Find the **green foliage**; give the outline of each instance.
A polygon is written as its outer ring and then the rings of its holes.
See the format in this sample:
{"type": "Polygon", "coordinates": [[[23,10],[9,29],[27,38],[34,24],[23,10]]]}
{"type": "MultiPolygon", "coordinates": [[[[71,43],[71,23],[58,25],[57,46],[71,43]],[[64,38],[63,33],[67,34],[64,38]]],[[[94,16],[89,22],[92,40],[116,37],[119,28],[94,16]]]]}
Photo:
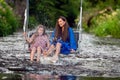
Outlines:
{"type": "MultiPolygon", "coordinates": [[[[56,22],[56,19],[60,16],[62,15],[63,16],[67,17],[68,21],[70,24],[70,25],[74,26],[73,25],[75,22],[74,21],[77,17],[79,13],[79,0],[73,1],[75,0],[58,0],[60,1],[56,0],[30,0],[30,10],[29,10],[30,12],[30,16],[34,16],[38,22],[48,27],[54,27],[56,22]]],[[[29,24],[31,24],[30,22],[29,24]]]]}
{"type": "Polygon", "coordinates": [[[66,3],[61,5],[62,6],[62,10],[66,11],[65,12],[65,15],[63,16],[66,16],[68,21],[70,25],[70,26],[74,26],[75,24],[75,20],[78,16],[80,11],[79,7],[80,9],[80,2],[79,1],[81,0],[72,1],[74,0],[66,0],[66,3]]]}
{"type": "Polygon", "coordinates": [[[83,0],[83,6],[85,10],[91,9],[94,8],[100,9],[104,9],[105,7],[112,6],[112,8],[117,9],[115,8],[120,8],[120,0],[83,0]]]}
{"type": "Polygon", "coordinates": [[[120,78],[118,77],[113,78],[115,77],[80,77],[80,79],[78,80],[120,80],[120,78]]]}
{"type": "Polygon", "coordinates": [[[35,17],[34,16],[30,16],[29,19],[29,25],[30,27],[28,28],[32,28],[31,29],[37,26],[38,24],[38,23],[35,17]]]}
{"type": "Polygon", "coordinates": [[[95,27],[91,30],[98,36],[104,36],[102,37],[106,36],[110,36],[116,38],[120,38],[120,18],[119,13],[120,15],[120,10],[118,10],[111,13],[112,14],[107,14],[105,13],[101,15],[99,15],[99,16],[94,18],[93,20],[94,24],[91,26],[95,27]]]}
{"type": "Polygon", "coordinates": [[[4,0],[0,0],[0,36],[5,36],[9,34],[11,34],[15,31],[18,26],[18,22],[12,11],[12,9],[6,4],[4,0]]]}
{"type": "MultiPolygon", "coordinates": [[[[39,0],[30,0],[30,11],[29,9],[30,13],[30,16],[35,16],[33,17],[37,20],[36,21],[46,26],[50,26],[52,24],[52,20],[54,20],[55,14],[55,13],[54,9],[55,11],[54,4],[55,1],[45,0],[37,1],[39,0]]],[[[30,21],[29,24],[31,24],[30,21]]],[[[29,27],[31,27],[30,25],[29,27]]]]}
{"type": "Polygon", "coordinates": [[[98,36],[107,36],[116,38],[120,38],[120,15],[119,17],[120,12],[119,10],[115,11],[115,10],[120,8],[120,0],[83,0],[83,24],[82,24],[84,28],[85,31],[91,32],[98,36]],[[103,11],[103,13],[98,13],[101,11],[103,11]],[[107,9],[106,11],[108,12],[104,12],[105,9],[107,9]],[[114,12],[111,12],[112,11],[114,12]]]}

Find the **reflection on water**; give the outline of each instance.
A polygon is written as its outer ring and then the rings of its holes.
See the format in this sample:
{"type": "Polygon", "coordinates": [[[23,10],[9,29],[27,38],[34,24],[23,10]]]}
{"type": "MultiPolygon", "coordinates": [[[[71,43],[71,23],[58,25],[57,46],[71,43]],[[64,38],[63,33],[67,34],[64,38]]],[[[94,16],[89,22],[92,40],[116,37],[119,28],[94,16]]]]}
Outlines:
{"type": "Polygon", "coordinates": [[[55,78],[57,80],[59,80],[59,77],[58,76],[54,77],[49,75],[45,75],[33,74],[27,74],[23,76],[22,79],[23,80],[51,80],[55,78]]]}
{"type": "Polygon", "coordinates": [[[0,80],[120,80],[120,77],[115,77],[117,78],[111,77],[84,77],[80,76],[66,75],[58,76],[60,75],[46,75],[32,74],[0,74],[0,80]]]}
{"type": "Polygon", "coordinates": [[[60,76],[60,80],[76,80],[78,78],[76,76],[70,75],[65,75],[67,76],[63,75],[65,76],[60,76]]]}
{"type": "Polygon", "coordinates": [[[22,79],[21,75],[17,74],[4,74],[0,73],[0,80],[22,80],[22,79]]]}
{"type": "Polygon", "coordinates": [[[23,80],[32,80],[30,79],[35,80],[76,80],[76,76],[70,75],[68,75],[64,76],[66,75],[61,76],[55,75],[46,75],[32,74],[27,74],[23,76],[23,80]]]}

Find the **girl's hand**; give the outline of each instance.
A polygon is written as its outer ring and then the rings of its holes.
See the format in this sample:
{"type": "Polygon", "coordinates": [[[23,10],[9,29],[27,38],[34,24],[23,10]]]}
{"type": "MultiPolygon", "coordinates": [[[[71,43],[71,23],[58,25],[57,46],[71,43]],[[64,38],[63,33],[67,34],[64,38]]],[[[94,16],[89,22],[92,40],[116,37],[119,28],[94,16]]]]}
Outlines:
{"type": "Polygon", "coordinates": [[[29,39],[27,37],[27,33],[25,32],[23,32],[23,35],[26,41],[29,42],[29,39]]]}
{"type": "Polygon", "coordinates": [[[23,32],[23,36],[26,37],[27,33],[25,32],[23,32]]]}
{"type": "Polygon", "coordinates": [[[27,37],[27,33],[25,32],[23,32],[23,35],[26,39],[27,37]]]}

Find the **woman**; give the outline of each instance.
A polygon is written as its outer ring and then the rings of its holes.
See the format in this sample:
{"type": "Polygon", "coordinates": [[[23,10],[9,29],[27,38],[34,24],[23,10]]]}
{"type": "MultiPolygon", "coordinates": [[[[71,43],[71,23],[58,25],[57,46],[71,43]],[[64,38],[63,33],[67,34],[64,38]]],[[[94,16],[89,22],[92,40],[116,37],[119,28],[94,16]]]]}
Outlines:
{"type": "Polygon", "coordinates": [[[52,35],[53,41],[52,39],[51,45],[47,52],[46,51],[46,55],[49,55],[54,49],[55,51],[55,53],[52,59],[52,62],[56,62],[58,59],[59,53],[66,54],[66,55],[72,53],[70,52],[75,52],[75,51],[77,48],[76,41],[74,37],[74,34],[72,28],[70,28],[68,23],[65,17],[61,16],[60,16],[57,21],[56,24],[55,30],[54,31],[52,35]]]}
{"type": "Polygon", "coordinates": [[[45,29],[43,25],[39,25],[37,28],[36,32],[29,38],[26,36],[26,33],[24,33],[25,38],[28,43],[30,43],[30,51],[31,51],[30,56],[30,60],[32,63],[34,56],[35,52],[37,52],[37,62],[39,62],[40,58],[40,54],[47,50],[50,44],[49,41],[48,37],[45,32],[45,29]]]}

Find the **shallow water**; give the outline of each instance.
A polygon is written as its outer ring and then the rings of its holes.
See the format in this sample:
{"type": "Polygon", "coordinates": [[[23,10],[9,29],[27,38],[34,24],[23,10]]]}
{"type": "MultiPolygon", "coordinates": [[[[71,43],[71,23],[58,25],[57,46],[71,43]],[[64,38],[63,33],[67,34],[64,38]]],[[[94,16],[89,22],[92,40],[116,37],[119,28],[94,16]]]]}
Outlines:
{"type": "MultiPolygon", "coordinates": [[[[0,40],[0,73],[6,73],[4,74],[11,73],[16,73],[16,71],[13,71],[8,68],[13,67],[21,67],[21,71],[20,72],[31,74],[31,73],[33,74],[46,75],[46,74],[51,76],[54,75],[74,75],[78,78],[79,77],[86,80],[101,80],[103,79],[108,80],[106,79],[113,80],[119,80],[119,78],[110,78],[113,77],[119,77],[120,75],[120,43],[120,39],[104,38],[98,38],[92,35],[84,33],[82,35],[82,40],[80,44],[81,46],[80,50],[81,50],[79,54],[61,55],[60,54],[59,61],[56,63],[48,63],[44,61],[43,62],[42,64],[40,63],[33,62],[32,65],[29,61],[29,57],[28,46],[23,37],[21,32],[19,32],[12,35],[5,37],[1,37],[0,40]],[[80,76],[84,76],[85,77],[80,77],[80,76]]],[[[24,77],[26,74],[25,75],[22,74],[24,77]]],[[[25,78],[24,80],[26,80],[25,78]]]]}
{"type": "Polygon", "coordinates": [[[32,74],[0,74],[0,80],[120,80],[120,77],[86,77],[80,76],[66,75],[60,75],[62,76],[56,75],[46,75],[32,74]]]}

